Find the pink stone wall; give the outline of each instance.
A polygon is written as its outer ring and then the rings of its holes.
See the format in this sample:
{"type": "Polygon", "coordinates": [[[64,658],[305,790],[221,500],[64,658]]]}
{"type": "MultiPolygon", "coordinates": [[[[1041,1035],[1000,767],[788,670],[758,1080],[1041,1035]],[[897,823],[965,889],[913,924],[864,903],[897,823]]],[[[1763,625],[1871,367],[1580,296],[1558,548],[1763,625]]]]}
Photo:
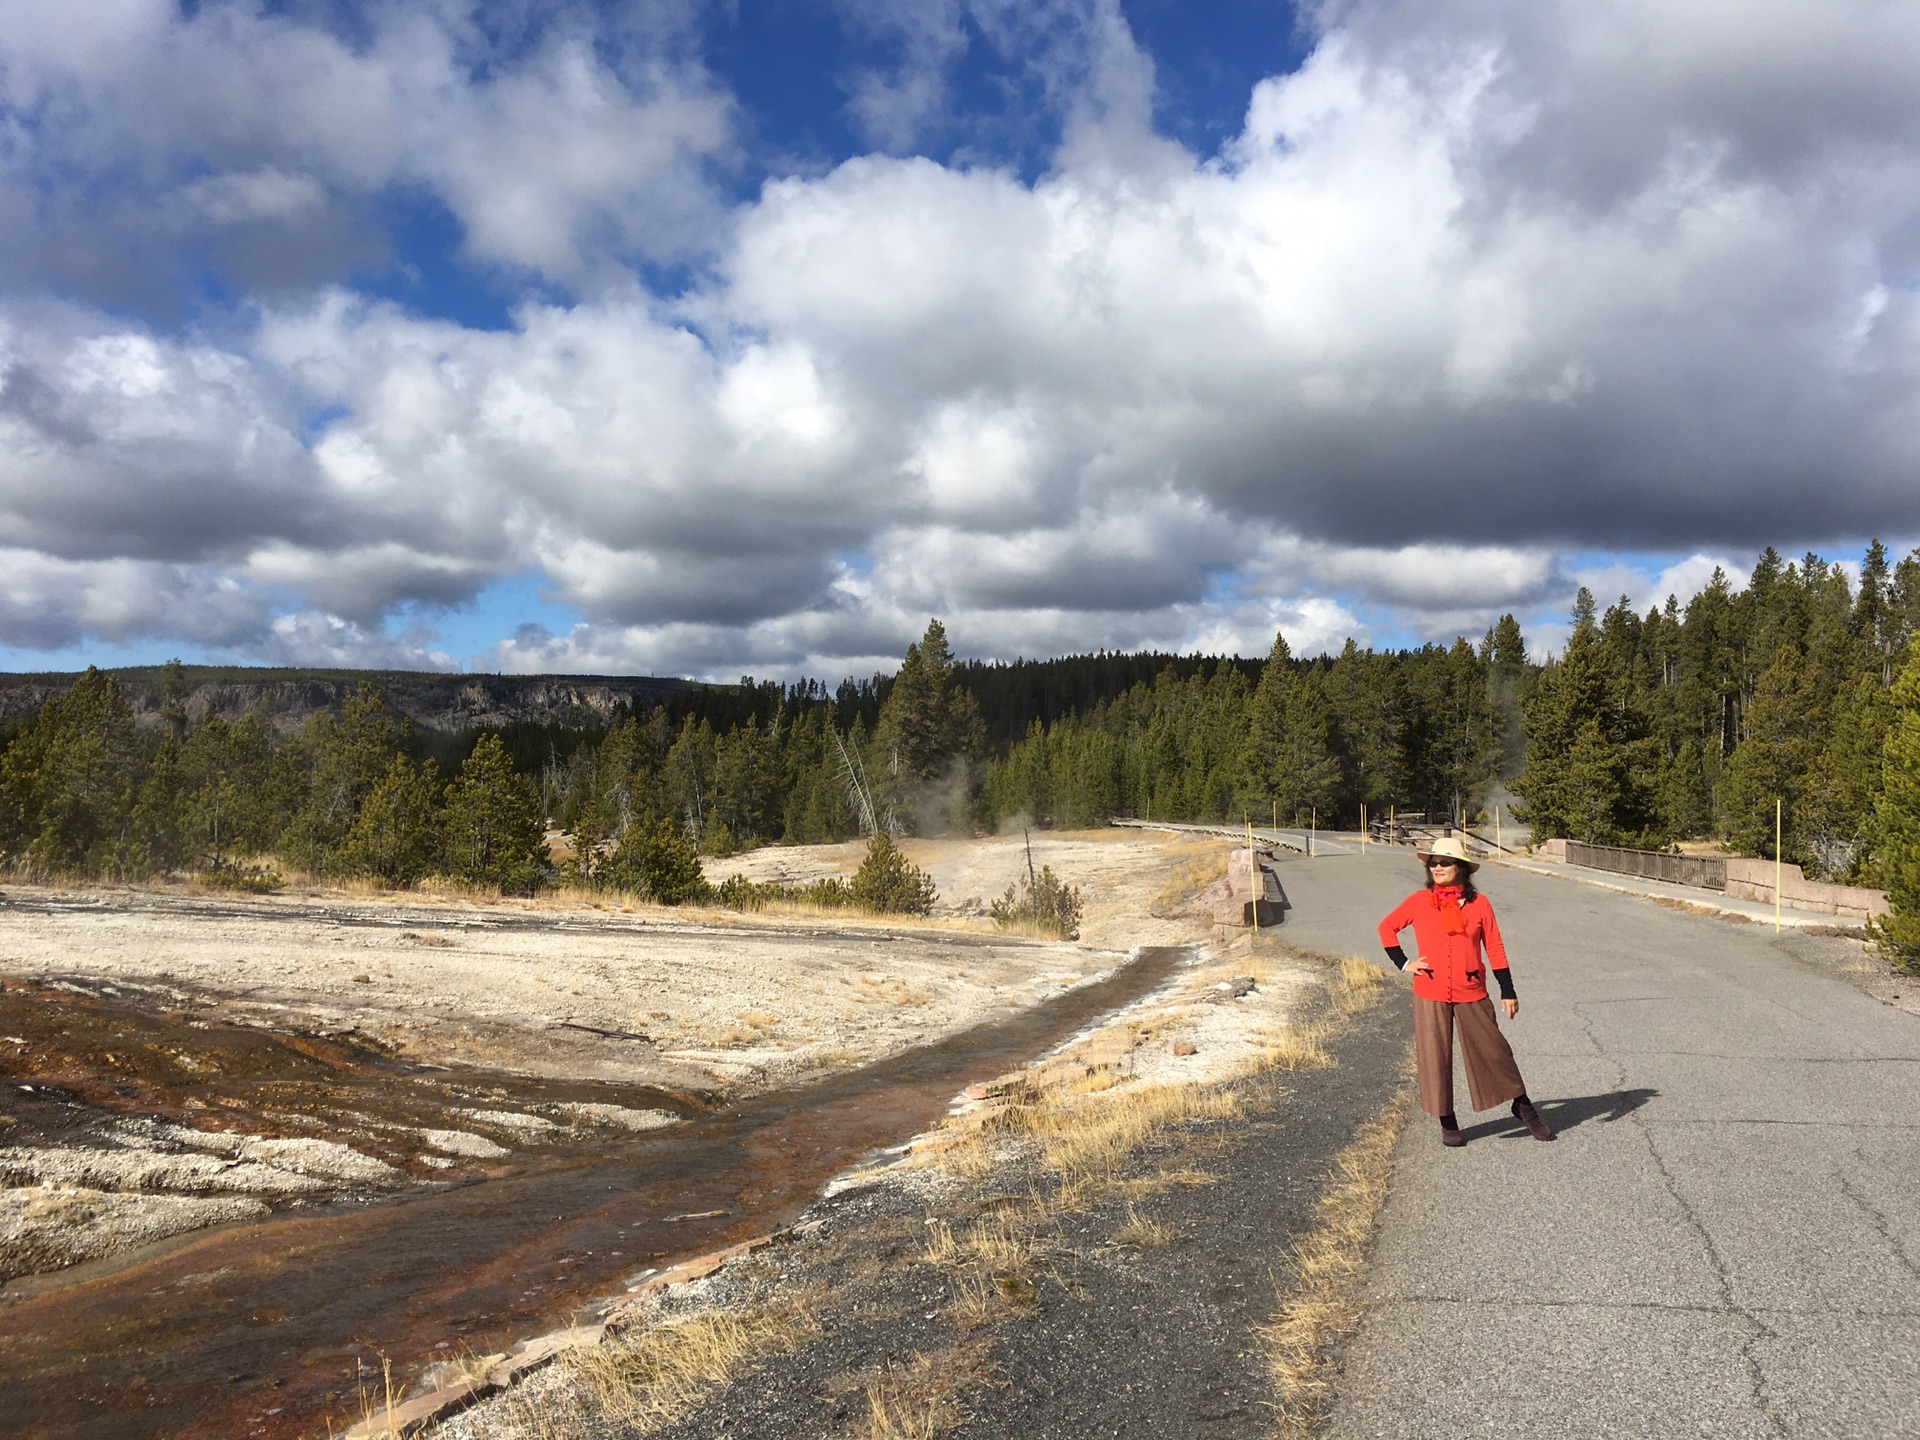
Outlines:
{"type": "MultiPolygon", "coordinates": [[[[1807,880],[1798,864],[1780,865],[1781,904],[1787,907],[1858,919],[1886,914],[1890,908],[1884,891],[1807,880]]],[[[1728,858],[1728,896],[1766,904],[1774,904],[1775,864],[1769,860],[1728,858]]]]}

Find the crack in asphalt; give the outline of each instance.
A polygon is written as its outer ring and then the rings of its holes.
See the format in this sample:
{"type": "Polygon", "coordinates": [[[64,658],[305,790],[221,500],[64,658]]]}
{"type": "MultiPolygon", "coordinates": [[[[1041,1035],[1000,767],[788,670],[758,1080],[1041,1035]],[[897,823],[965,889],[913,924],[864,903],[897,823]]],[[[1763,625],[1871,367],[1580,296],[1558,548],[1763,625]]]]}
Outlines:
{"type": "Polygon", "coordinates": [[[1624,1087],[1626,1078],[1625,1066],[1603,1044],[1594,1030],[1594,1018],[1585,1012],[1590,1002],[1582,1001],[1573,1003],[1570,1008],[1579,1021],[1583,1033],[1594,1055],[1614,1062],[1616,1073],[1616,1087],[1624,1087]]]}
{"type": "MultiPolygon", "coordinates": [[[[1762,1340],[1777,1338],[1773,1329],[1735,1299],[1729,1268],[1712,1235],[1681,1189],[1643,1116],[1635,1109],[1624,1116],[1641,1138],[1666,1190],[1700,1245],[1722,1297],[1721,1306],[1627,1306],[1622,1308],[1664,1309],[1673,1308],[1737,1316],[1750,1330],[1738,1349],[1749,1378],[1749,1392],[1754,1409],[1764,1417],[1772,1433],[1786,1435],[1785,1423],[1768,1401],[1766,1377],[1755,1350],[1762,1340]]],[[[1594,1029],[1594,1018],[1587,1013],[1588,1002],[1580,1001],[1570,1005],[1597,1057],[1613,1063],[1616,1089],[1625,1089],[1628,1077],[1624,1058],[1606,1048],[1594,1029]]]]}
{"type": "MultiPolygon", "coordinates": [[[[1846,1172],[1835,1170],[1841,1193],[1863,1212],[1905,1270],[1916,1279],[1920,1279],[1920,1262],[1909,1252],[1905,1243],[1895,1231],[1884,1213],[1857,1190],[1846,1172]]],[[[1852,1153],[1863,1163],[1869,1163],[1858,1146],[1852,1153]]]]}
{"type": "MultiPolygon", "coordinates": [[[[1741,1054],[1689,1049],[1625,1049],[1616,1053],[1621,1055],[1712,1059],[1745,1063],[1784,1063],[1814,1065],[1851,1065],[1920,1064],[1920,1055],[1863,1056],[1858,1057],[1748,1054],[1741,1054]]],[[[1573,1008],[1577,1010],[1589,1002],[1577,1002],[1573,1008]]]]}
{"type": "Polygon", "coordinates": [[[1664,1187],[1698,1239],[1723,1298],[1722,1312],[1739,1317],[1751,1330],[1738,1351],[1749,1375],[1749,1391],[1754,1409],[1765,1418],[1772,1433],[1787,1435],[1785,1422],[1768,1401],[1766,1378],[1755,1349],[1763,1339],[1776,1339],[1778,1334],[1735,1298],[1729,1268],[1710,1231],[1694,1209],[1660,1151],[1652,1131],[1637,1112],[1627,1117],[1643,1140],[1664,1187]]]}
{"type": "MultiPolygon", "coordinates": [[[[1734,1117],[1703,1119],[1692,1119],[1681,1117],[1662,1121],[1669,1128],[1697,1127],[1770,1126],[1813,1129],[1825,1131],[1835,1129],[1834,1122],[1823,1120],[1804,1120],[1762,1117],[1734,1117]]],[[[1920,1123],[1848,1121],[1845,1127],[1848,1131],[1899,1131],[1920,1130],[1920,1123]]]]}
{"type": "Polygon", "coordinates": [[[1582,1310],[1720,1315],[1808,1317],[1839,1317],[1869,1319],[1920,1318],[1920,1308],[1868,1309],[1826,1306],[1799,1308],[1760,1306],[1737,1309],[1718,1304],[1648,1301],[1626,1301],[1522,1298],[1492,1299],[1482,1297],[1421,1294],[1399,1295],[1379,1300],[1376,1307],[1383,1310],[1401,1306],[1456,1306],[1488,1310],[1515,1309],[1582,1310]]]}

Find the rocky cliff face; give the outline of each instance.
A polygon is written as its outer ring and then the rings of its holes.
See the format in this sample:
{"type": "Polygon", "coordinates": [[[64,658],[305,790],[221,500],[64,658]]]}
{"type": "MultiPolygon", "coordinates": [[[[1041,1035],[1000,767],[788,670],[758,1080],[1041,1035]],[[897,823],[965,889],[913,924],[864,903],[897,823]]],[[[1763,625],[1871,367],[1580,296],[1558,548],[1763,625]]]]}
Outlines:
{"type": "MultiPolygon", "coordinates": [[[[696,687],[692,681],[657,677],[525,676],[184,666],[178,671],[178,702],[191,724],[213,715],[233,721],[259,710],[283,733],[299,729],[313,713],[336,706],[363,682],[382,692],[390,710],[426,731],[454,731],[500,728],[515,722],[553,723],[576,727],[603,725],[623,703],[641,711],[696,687]]],[[[47,699],[64,691],[76,677],[70,674],[0,675],[0,722],[35,713],[47,699]]],[[[136,667],[114,671],[141,724],[160,724],[168,672],[162,667],[136,667]]]]}

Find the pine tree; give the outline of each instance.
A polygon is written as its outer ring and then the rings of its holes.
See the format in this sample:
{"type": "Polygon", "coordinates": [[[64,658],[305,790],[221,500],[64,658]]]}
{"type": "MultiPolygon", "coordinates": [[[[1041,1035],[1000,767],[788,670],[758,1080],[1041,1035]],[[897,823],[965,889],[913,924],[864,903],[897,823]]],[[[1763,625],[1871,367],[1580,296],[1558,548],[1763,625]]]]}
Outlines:
{"type": "MultiPolygon", "coordinates": [[[[1283,633],[1277,632],[1247,710],[1247,735],[1241,754],[1242,778],[1240,788],[1241,805],[1251,812],[1267,816],[1282,787],[1282,754],[1285,742],[1287,700],[1294,682],[1291,650],[1283,633]]],[[[1291,822],[1293,812],[1289,806],[1287,819],[1291,822]]]]}
{"type": "Polygon", "coordinates": [[[1542,672],[1524,711],[1527,741],[1525,770],[1512,787],[1522,801],[1513,814],[1530,825],[1536,841],[1558,835],[1594,844],[1641,844],[1658,839],[1658,817],[1654,801],[1657,743],[1642,733],[1640,717],[1625,702],[1620,676],[1609,669],[1609,658],[1620,662],[1621,650],[1610,651],[1599,627],[1592,620],[1591,596],[1576,606],[1574,628],[1561,661],[1542,672]]]}
{"type": "Polygon", "coordinates": [[[679,827],[663,817],[629,827],[602,874],[606,883],[636,892],[659,904],[674,905],[707,899],[711,893],[694,847],[679,827]]]}
{"type": "MultiPolygon", "coordinates": [[[[1615,845],[1638,838],[1623,832],[1618,818],[1627,805],[1627,782],[1621,750],[1608,739],[1594,718],[1581,721],[1565,754],[1559,779],[1559,799],[1565,819],[1560,833],[1573,840],[1592,845],[1615,845]]],[[[1519,817],[1534,823],[1536,836],[1540,830],[1530,807],[1528,813],[1519,817]]]]}
{"type": "Polygon", "coordinates": [[[1363,804],[1375,815],[1384,817],[1392,804],[1409,809],[1412,773],[1407,744],[1409,729],[1407,696],[1389,657],[1361,650],[1350,637],[1330,670],[1327,690],[1343,777],[1339,804],[1344,813],[1356,820],[1363,804]]]}
{"type": "Polygon", "coordinates": [[[790,843],[817,843],[841,840],[856,832],[849,807],[847,792],[828,733],[833,713],[827,706],[815,706],[803,712],[790,727],[786,752],[787,776],[783,801],[782,838],[790,843]]]}
{"type": "Polygon", "coordinates": [[[969,767],[985,750],[985,729],[975,697],[954,681],[955,666],[942,623],[931,619],[922,640],[910,645],[875,725],[871,775],[900,820],[916,821],[916,828],[932,831],[964,827],[967,820],[970,780],[969,767]]]}
{"type": "Polygon", "coordinates": [[[1574,633],[1595,628],[1596,624],[1597,607],[1595,598],[1590,589],[1582,584],[1577,590],[1571,614],[1574,633]]]}
{"type": "Polygon", "coordinates": [[[883,829],[872,836],[866,856],[850,884],[854,904],[873,912],[924,915],[930,913],[937,896],[932,878],[906,858],[883,829]]]}
{"type": "Polygon", "coordinates": [[[1800,852],[1800,803],[1809,766],[1816,753],[1814,678],[1809,665],[1794,647],[1782,645],[1756,681],[1747,719],[1747,736],[1731,755],[1720,791],[1721,823],[1728,840],[1744,853],[1774,858],[1777,800],[1785,817],[1788,855],[1800,852]]]}
{"type": "Polygon", "coordinates": [[[345,837],[363,801],[399,749],[400,731],[386,713],[383,697],[370,685],[362,683],[336,714],[321,712],[306,727],[304,752],[308,763],[304,804],[282,838],[280,847],[292,863],[315,873],[334,867],[335,851],[345,837]]]}
{"type": "Polygon", "coordinates": [[[181,868],[197,858],[189,828],[188,783],[181,732],[170,725],[145,767],[132,804],[129,853],[126,864],[130,873],[146,875],[163,874],[181,868]]]}
{"type": "Polygon", "coordinates": [[[1877,854],[1875,874],[1888,895],[1890,913],[1873,921],[1869,931],[1880,953],[1892,963],[1920,972],[1920,649],[1908,658],[1896,680],[1883,755],[1882,787],[1876,803],[1877,854]]]}
{"type": "Polygon", "coordinates": [[[1713,822],[1711,787],[1700,743],[1690,736],[1680,743],[1672,760],[1661,769],[1656,785],[1655,805],[1662,833],[1676,837],[1693,837],[1710,833],[1713,822]]]}
{"type": "Polygon", "coordinates": [[[1892,711],[1889,691],[1881,686],[1877,674],[1859,675],[1850,691],[1836,698],[1825,740],[1802,782],[1797,832],[1811,874],[1830,879],[1854,881],[1874,846],[1874,804],[1881,784],[1883,752],[1892,711]]]}
{"type": "Polygon", "coordinates": [[[719,738],[715,753],[713,812],[719,824],[725,826],[735,845],[763,843],[778,836],[784,785],[788,778],[784,771],[779,736],[770,729],[748,723],[719,738]]]}
{"type": "Polygon", "coordinates": [[[1512,786],[1521,803],[1514,807],[1514,816],[1530,826],[1536,841],[1558,836],[1580,839],[1588,843],[1611,843],[1614,827],[1610,818],[1620,799],[1617,785],[1609,778],[1598,797],[1590,791],[1597,777],[1618,777],[1619,765],[1600,723],[1607,710],[1607,678],[1602,665],[1589,594],[1584,619],[1577,608],[1574,628],[1562,658],[1541,674],[1524,715],[1527,739],[1524,771],[1512,786]],[[1596,824],[1594,806],[1604,800],[1607,814],[1596,824]],[[1582,746],[1578,765],[1574,762],[1576,741],[1582,746]]]}
{"type": "Polygon", "coordinates": [[[140,779],[140,755],[129,705],[113,677],[91,667],[63,694],[46,700],[34,722],[0,757],[0,852],[41,873],[123,874],[128,860],[133,801],[140,779]]]}
{"type": "Polygon", "coordinates": [[[188,732],[182,752],[185,787],[184,828],[196,857],[219,867],[232,854],[253,855],[268,852],[292,816],[283,789],[284,771],[278,767],[265,720],[255,713],[236,723],[210,716],[188,732]]]}
{"type": "Polygon", "coordinates": [[[393,885],[410,885],[432,872],[440,852],[440,825],[433,785],[424,768],[397,754],[367,795],[335,856],[340,873],[371,876],[393,885]]]}
{"type": "Polygon", "coordinates": [[[661,769],[661,784],[665,811],[695,837],[704,836],[713,817],[717,744],[712,728],[704,718],[698,721],[688,714],[664,759],[661,769]]]}
{"type": "Polygon", "coordinates": [[[483,734],[446,793],[442,825],[445,874],[469,884],[498,887],[503,893],[529,893],[541,883],[547,857],[542,823],[532,785],[514,769],[505,747],[497,735],[483,734]]]}
{"type": "Polygon", "coordinates": [[[1241,804],[1250,817],[1275,816],[1290,826],[1319,810],[1330,817],[1340,778],[1340,768],[1333,752],[1331,709],[1317,669],[1296,670],[1285,637],[1278,633],[1247,709],[1247,737],[1241,753],[1241,804]]]}
{"type": "Polygon", "coordinates": [[[1867,666],[1879,679],[1882,685],[1890,685],[1897,638],[1892,606],[1892,576],[1884,544],[1876,537],[1871,542],[1862,563],[1860,587],[1852,620],[1852,628],[1862,647],[1867,666]]]}
{"type": "Polygon", "coordinates": [[[1511,611],[1502,615],[1488,636],[1485,680],[1493,762],[1493,779],[1507,781],[1518,775],[1524,762],[1525,736],[1521,708],[1528,692],[1529,663],[1522,630],[1511,611]]]}

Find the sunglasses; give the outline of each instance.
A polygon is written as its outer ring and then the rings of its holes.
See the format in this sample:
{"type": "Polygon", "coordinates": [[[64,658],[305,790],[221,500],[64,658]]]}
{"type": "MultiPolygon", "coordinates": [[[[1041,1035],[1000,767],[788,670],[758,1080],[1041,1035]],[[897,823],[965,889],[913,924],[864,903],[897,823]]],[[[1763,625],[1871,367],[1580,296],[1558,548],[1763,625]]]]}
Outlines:
{"type": "Polygon", "coordinates": [[[1425,862],[1427,868],[1431,869],[1450,868],[1457,868],[1460,862],[1449,858],[1442,859],[1430,859],[1425,862]]]}

